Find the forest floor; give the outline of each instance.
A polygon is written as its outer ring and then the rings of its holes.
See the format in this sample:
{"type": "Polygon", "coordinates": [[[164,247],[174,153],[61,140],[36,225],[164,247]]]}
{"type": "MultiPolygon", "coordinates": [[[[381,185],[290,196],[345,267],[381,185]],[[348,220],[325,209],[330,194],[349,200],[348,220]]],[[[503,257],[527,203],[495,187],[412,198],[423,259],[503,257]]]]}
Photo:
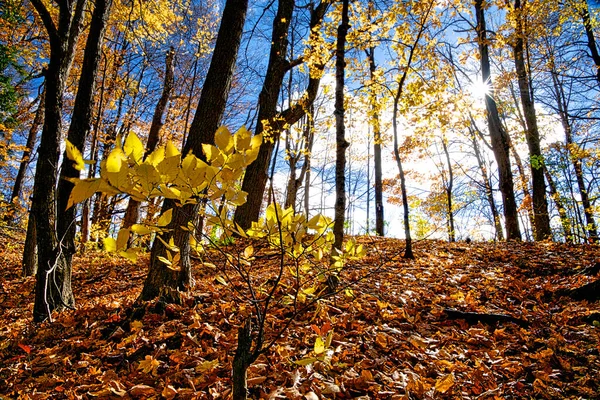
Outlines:
{"type": "MultiPolygon", "coordinates": [[[[369,249],[368,256],[349,265],[352,276],[361,278],[350,294],[343,292],[323,302],[319,308],[298,317],[272,348],[249,368],[248,379],[250,398],[336,399],[498,399],[544,398],[600,399],[600,305],[597,291],[574,295],[570,290],[600,280],[600,250],[599,246],[546,243],[447,243],[439,241],[415,242],[416,260],[402,259],[403,241],[365,237],[357,239],[369,249]],[[328,362],[318,361],[306,366],[294,362],[317,354],[325,354],[328,362]],[[327,350],[318,349],[333,330],[332,342],[327,350]]],[[[231,364],[236,346],[237,332],[245,306],[236,298],[234,281],[227,282],[199,262],[195,266],[196,285],[180,305],[153,302],[134,305],[143,283],[147,267],[147,256],[136,263],[90,251],[74,260],[73,286],[77,309],[55,314],[53,323],[32,324],[34,278],[21,278],[20,263],[22,246],[10,230],[0,238],[0,398],[46,399],[139,398],[231,398],[231,364]]],[[[266,331],[280,327],[289,315],[274,309],[266,331]]],[[[277,256],[261,259],[260,271],[267,274],[277,268],[277,256]]]]}

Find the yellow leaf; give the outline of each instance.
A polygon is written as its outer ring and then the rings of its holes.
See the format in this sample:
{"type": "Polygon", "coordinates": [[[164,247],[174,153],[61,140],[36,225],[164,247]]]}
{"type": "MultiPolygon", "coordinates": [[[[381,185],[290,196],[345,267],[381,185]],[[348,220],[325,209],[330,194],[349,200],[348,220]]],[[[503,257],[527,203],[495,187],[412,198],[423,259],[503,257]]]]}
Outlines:
{"type": "Polygon", "coordinates": [[[215,160],[220,156],[220,153],[218,148],[212,145],[208,144],[202,144],[202,148],[207,160],[212,163],[215,160]]]}
{"type": "Polygon", "coordinates": [[[101,180],[96,178],[91,179],[86,179],[82,180],[76,179],[71,180],[75,185],[72,190],[69,199],[67,206],[67,209],[73,205],[81,202],[89,198],[96,192],[100,190],[101,180]]]}
{"type": "Polygon", "coordinates": [[[177,156],[181,154],[179,150],[177,148],[171,141],[167,141],[165,153],[167,158],[177,156]]]}
{"type": "Polygon", "coordinates": [[[116,246],[117,250],[125,250],[127,246],[127,244],[129,237],[129,229],[121,229],[118,233],[116,242],[116,246]]]}
{"type": "Polygon", "coordinates": [[[127,157],[120,148],[114,148],[110,153],[107,159],[106,166],[107,172],[112,173],[116,173],[120,172],[122,167],[122,163],[127,161],[127,157]]]}
{"type": "Polygon", "coordinates": [[[83,170],[85,168],[85,164],[83,159],[82,154],[72,143],[67,140],[66,141],[66,149],[67,157],[71,160],[75,162],[74,167],[76,169],[79,171],[83,170]]]}
{"type": "Polygon", "coordinates": [[[143,323],[139,320],[135,320],[131,322],[130,327],[133,332],[139,331],[143,326],[143,323]]]}
{"type": "Polygon", "coordinates": [[[314,351],[316,355],[322,354],[325,350],[325,345],[323,339],[319,336],[318,336],[315,342],[314,347],[314,351]]]}
{"type": "Polygon", "coordinates": [[[215,368],[219,365],[219,361],[220,360],[217,359],[210,361],[204,361],[197,364],[195,368],[194,368],[196,372],[203,373],[207,372],[215,368]]]}
{"type": "Polygon", "coordinates": [[[173,209],[169,209],[161,215],[157,223],[158,226],[163,227],[168,225],[171,221],[172,217],[173,209]]]}
{"type": "Polygon", "coordinates": [[[131,231],[139,235],[145,235],[149,234],[153,232],[153,230],[142,224],[135,224],[130,227],[131,231]]]}
{"type": "Polygon", "coordinates": [[[249,258],[253,255],[254,251],[253,246],[249,245],[244,250],[244,256],[245,258],[249,258]]]}
{"type": "Polygon", "coordinates": [[[156,376],[158,367],[159,367],[160,363],[161,362],[155,359],[150,355],[146,355],[144,360],[139,363],[138,369],[140,369],[145,373],[152,373],[152,375],[156,376]]]}
{"type": "Polygon", "coordinates": [[[443,377],[440,377],[436,382],[435,386],[435,390],[441,393],[445,393],[446,392],[453,386],[455,382],[454,377],[452,373],[451,373],[443,377]]]}
{"type": "Polygon", "coordinates": [[[140,163],[144,154],[144,147],[140,139],[135,133],[131,132],[127,137],[125,142],[124,147],[125,154],[131,158],[135,163],[140,163]]]}
{"type": "Polygon", "coordinates": [[[120,251],[119,254],[120,256],[125,258],[133,262],[136,262],[137,260],[137,249],[135,248],[130,248],[124,251],[120,251]]]}
{"type": "Polygon", "coordinates": [[[293,362],[298,365],[303,366],[309,365],[317,361],[317,358],[313,357],[310,357],[299,360],[293,362]]]}
{"type": "Polygon", "coordinates": [[[252,136],[251,132],[246,129],[245,127],[241,127],[234,135],[234,139],[235,149],[240,152],[247,151],[250,147],[252,136]]]}
{"type": "Polygon", "coordinates": [[[226,286],[228,285],[228,284],[224,277],[220,275],[217,275],[215,279],[220,283],[226,286]]]}
{"type": "Polygon", "coordinates": [[[156,167],[165,157],[165,150],[164,146],[161,146],[153,151],[150,155],[148,155],[145,161],[147,163],[156,167]]]}
{"type": "Polygon", "coordinates": [[[105,251],[110,252],[115,252],[117,248],[117,243],[115,239],[110,237],[107,237],[103,239],[103,247],[105,251]]]}
{"type": "Polygon", "coordinates": [[[231,134],[225,126],[221,126],[215,133],[215,144],[222,152],[226,154],[230,154],[233,148],[233,142],[231,134]]]}

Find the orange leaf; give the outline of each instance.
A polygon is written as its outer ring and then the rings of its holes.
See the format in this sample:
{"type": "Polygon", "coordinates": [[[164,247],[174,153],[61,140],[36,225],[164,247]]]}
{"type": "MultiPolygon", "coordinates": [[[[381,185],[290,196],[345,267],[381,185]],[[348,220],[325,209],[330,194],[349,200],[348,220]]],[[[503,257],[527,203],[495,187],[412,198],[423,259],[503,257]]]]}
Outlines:
{"type": "Polygon", "coordinates": [[[29,355],[30,354],[32,349],[31,348],[29,345],[24,345],[26,344],[19,343],[18,346],[19,347],[29,355]]]}

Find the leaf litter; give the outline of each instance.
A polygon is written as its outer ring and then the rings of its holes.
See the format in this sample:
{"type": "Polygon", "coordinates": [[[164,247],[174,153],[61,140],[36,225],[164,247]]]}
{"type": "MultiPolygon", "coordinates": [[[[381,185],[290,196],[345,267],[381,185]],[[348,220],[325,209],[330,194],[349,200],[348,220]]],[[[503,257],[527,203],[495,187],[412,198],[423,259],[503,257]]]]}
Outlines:
{"type": "MultiPolygon", "coordinates": [[[[365,237],[357,240],[370,250],[366,258],[349,263],[340,282],[355,282],[350,291],[342,291],[296,319],[272,348],[248,369],[249,398],[279,399],[407,399],[600,398],[600,308],[598,300],[576,300],[568,296],[569,290],[597,281],[600,256],[597,246],[548,243],[450,243],[424,240],[415,244],[416,261],[402,259],[402,240],[365,237]],[[504,315],[510,319],[485,319],[490,315],[504,315]]],[[[249,311],[234,290],[240,285],[233,276],[227,282],[213,267],[221,265],[217,251],[205,264],[195,261],[196,283],[192,291],[183,295],[183,304],[166,304],[160,301],[136,303],[147,269],[147,256],[136,263],[92,251],[74,259],[73,286],[78,308],[58,313],[54,323],[32,324],[34,277],[21,278],[20,263],[22,247],[0,236],[0,312],[4,323],[0,328],[0,398],[47,399],[143,398],[188,399],[222,399],[231,397],[231,364],[236,347],[237,329],[249,311]]],[[[257,278],[271,276],[278,267],[278,257],[258,247],[257,278]]],[[[268,319],[267,335],[290,318],[283,303],[277,305],[268,319]]],[[[241,242],[228,247],[241,252],[247,247],[241,242]]]]}

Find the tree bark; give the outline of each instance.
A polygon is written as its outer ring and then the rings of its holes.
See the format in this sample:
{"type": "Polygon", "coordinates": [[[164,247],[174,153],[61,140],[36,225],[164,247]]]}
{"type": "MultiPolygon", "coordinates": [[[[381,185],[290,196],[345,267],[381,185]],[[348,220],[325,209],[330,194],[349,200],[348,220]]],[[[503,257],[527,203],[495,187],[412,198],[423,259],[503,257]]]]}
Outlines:
{"type": "MultiPolygon", "coordinates": [[[[317,95],[320,77],[310,77],[306,92],[300,101],[280,113],[276,112],[278,97],[285,74],[292,64],[285,59],[287,48],[287,33],[291,16],[294,8],[294,0],[279,0],[278,12],[273,23],[272,45],[265,79],[259,98],[259,109],[256,130],[256,134],[266,134],[257,158],[246,170],[242,186],[242,190],[248,193],[247,202],[235,209],[234,222],[244,229],[248,229],[253,221],[257,221],[259,216],[268,177],[267,171],[276,141],[285,125],[291,126],[304,116],[317,95]]],[[[322,1],[311,13],[310,30],[315,30],[322,20],[329,5],[328,1],[322,1]]]]}
{"type": "Polygon", "coordinates": [[[345,138],[345,124],[344,117],[345,111],[344,102],[345,68],[346,64],[345,57],[345,50],[346,38],[349,28],[349,0],[343,0],[342,5],[342,9],[341,22],[337,30],[336,55],[336,76],[335,99],[335,111],[334,111],[336,126],[336,153],[335,176],[336,188],[335,217],[333,231],[335,237],[333,246],[341,255],[344,235],[344,227],[346,206],[345,177],[346,156],[345,152],[349,144],[345,138]]]}
{"type": "Polygon", "coordinates": [[[25,240],[22,261],[22,268],[23,276],[35,276],[37,272],[37,261],[36,228],[35,220],[35,216],[31,213],[30,213],[28,222],[26,238],[25,240]]]}
{"type": "Polygon", "coordinates": [[[58,17],[56,26],[49,11],[41,0],[31,0],[44,24],[50,40],[50,59],[46,72],[45,115],[41,140],[38,151],[32,203],[32,211],[36,225],[36,241],[38,245],[38,268],[36,276],[35,302],[33,318],[36,323],[50,318],[53,310],[73,306],[74,298],[70,284],[70,268],[66,267],[55,225],[56,221],[56,191],[62,127],[62,116],[63,94],[74,54],[74,48],[82,28],[83,14],[86,0],[70,0],[59,3],[58,17]]]}
{"type": "Polygon", "coordinates": [[[569,217],[568,217],[565,206],[558,192],[552,176],[544,164],[544,172],[548,185],[551,197],[554,201],[556,205],[559,215],[561,221],[561,225],[563,229],[563,233],[565,238],[565,242],[570,243],[573,241],[573,235],[571,229],[569,217]]]}
{"type": "MultiPolygon", "coordinates": [[[[485,101],[488,124],[494,154],[498,167],[500,190],[502,194],[507,240],[521,240],[521,234],[519,226],[518,215],[514,192],[514,188],[509,153],[508,136],[501,124],[496,103],[490,94],[485,94],[485,101]]],[[[491,78],[487,32],[485,22],[484,4],[483,0],[474,0],[477,24],[476,31],[478,39],[480,56],[480,61],[482,72],[482,78],[484,82],[491,84],[491,78]]]]}
{"type": "Polygon", "coordinates": [[[455,242],[455,232],[454,219],[452,198],[453,184],[454,180],[453,171],[446,138],[442,138],[442,144],[448,166],[448,180],[445,186],[446,195],[447,201],[448,228],[449,242],[455,242]]]}
{"type": "MultiPolygon", "coordinates": [[[[222,119],[231,85],[247,11],[248,0],[227,0],[224,10],[212,58],[193,121],[183,149],[184,156],[190,152],[203,160],[202,143],[214,143],[214,135],[222,119]]],[[[186,205],[182,207],[176,207],[173,201],[165,200],[163,211],[173,208],[173,216],[169,227],[173,233],[161,234],[166,243],[172,236],[175,244],[180,250],[180,271],[172,270],[159,260],[157,256],[164,256],[166,249],[159,239],[153,242],[149,272],[139,299],[148,300],[163,295],[169,300],[178,301],[177,290],[186,290],[193,285],[190,257],[190,233],[180,228],[197,218],[200,205],[186,205]]],[[[196,228],[201,233],[202,228],[196,228]]]]}
{"type": "MultiPolygon", "coordinates": [[[[85,48],[78,88],[70,124],[67,136],[68,140],[82,153],[92,122],[92,111],[94,103],[93,99],[96,85],[96,77],[101,56],[101,49],[112,3],[112,0],[96,0],[85,48]]],[[[61,247],[61,252],[65,258],[65,273],[68,273],[70,279],[72,258],[76,251],[75,239],[76,231],[76,205],[67,209],[68,201],[74,184],[67,179],[72,178],[80,178],[80,172],[74,167],[73,162],[64,153],[58,185],[58,212],[60,216],[57,222],[57,232],[61,247]]]]}
{"type": "MultiPolygon", "coordinates": [[[[374,166],[375,170],[375,230],[377,236],[384,236],[384,212],[383,195],[382,172],[382,143],[380,122],[376,96],[376,92],[374,88],[370,88],[370,94],[371,109],[373,113],[371,124],[373,128],[374,166]]],[[[367,52],[367,56],[369,61],[370,77],[372,81],[375,77],[376,69],[376,64],[374,59],[375,53],[375,48],[371,47],[367,52]]]]}
{"type": "Polygon", "coordinates": [[[254,360],[253,361],[252,349],[252,330],[251,319],[249,316],[245,321],[244,325],[238,328],[238,335],[237,346],[233,361],[232,370],[232,379],[233,385],[232,396],[233,400],[246,400],[248,395],[247,386],[247,370],[254,360]]]}
{"type": "Polygon", "coordinates": [[[534,224],[534,232],[536,241],[540,241],[552,238],[552,234],[546,196],[546,190],[544,178],[543,157],[541,152],[540,139],[535,108],[532,96],[530,91],[531,87],[530,77],[526,69],[524,53],[525,41],[525,31],[522,6],[520,0],[515,0],[514,8],[516,25],[515,30],[516,36],[513,49],[521,102],[526,124],[526,139],[529,150],[532,181],[534,224]]]}

